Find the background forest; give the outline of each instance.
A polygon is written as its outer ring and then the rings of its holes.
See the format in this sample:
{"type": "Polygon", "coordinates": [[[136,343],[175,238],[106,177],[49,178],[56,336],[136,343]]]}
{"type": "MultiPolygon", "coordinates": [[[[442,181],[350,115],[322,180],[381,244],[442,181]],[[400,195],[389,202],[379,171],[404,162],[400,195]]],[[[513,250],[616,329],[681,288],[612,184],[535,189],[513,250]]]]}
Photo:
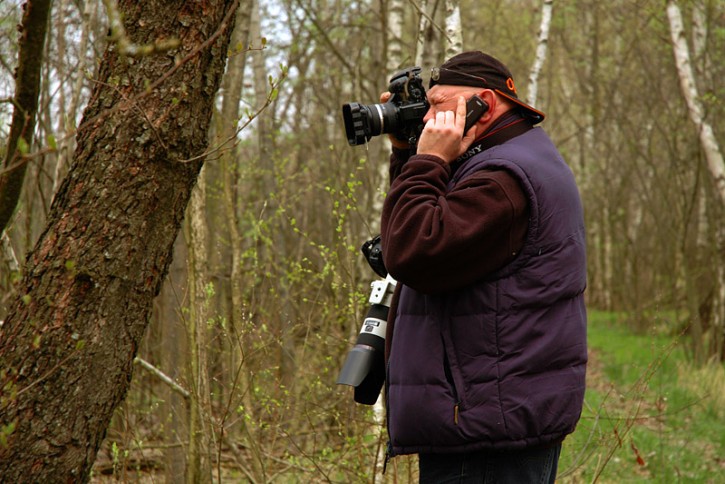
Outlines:
{"type": "MultiPolygon", "coordinates": [[[[135,362],[130,391],[114,416],[94,468],[94,480],[106,474],[133,482],[143,475],[156,475],[156,481],[180,482],[192,474],[227,482],[408,482],[416,472],[415,458],[396,458],[382,477],[382,454],[386,441],[381,408],[355,405],[350,388],[334,384],[366,312],[373,273],[360,253],[359,245],[376,234],[387,181],[387,140],[377,136],[366,146],[348,146],[339,109],[345,102],[376,103],[391,74],[400,67],[422,65],[424,75],[448,56],[445,49],[483,50],[503,60],[512,70],[521,95],[547,114],[544,125],[577,176],[586,212],[589,262],[588,306],[597,319],[616,320],[632,334],[677,336],[677,353],[693,368],[720,368],[725,358],[725,177],[720,146],[725,142],[725,3],[721,0],[610,0],[494,0],[485,2],[429,0],[242,0],[238,8],[225,71],[214,104],[206,158],[174,250],[174,256],[135,362]],[[673,48],[673,12],[668,7],[679,6],[695,84],[688,104],[673,48]],[[542,18],[551,13],[547,36],[541,36],[542,18]],[[547,47],[539,67],[536,49],[547,47]]],[[[3,234],[0,264],[0,320],[6,317],[27,256],[45,229],[51,203],[74,158],[76,135],[108,41],[115,2],[108,0],[54,0],[44,45],[37,119],[33,140],[22,148],[28,166],[18,207],[3,234]]],[[[13,109],[21,11],[20,1],[0,0],[0,151],[5,159],[13,109]]],[[[610,455],[585,438],[564,446],[565,480],[595,480],[610,455]]]]}

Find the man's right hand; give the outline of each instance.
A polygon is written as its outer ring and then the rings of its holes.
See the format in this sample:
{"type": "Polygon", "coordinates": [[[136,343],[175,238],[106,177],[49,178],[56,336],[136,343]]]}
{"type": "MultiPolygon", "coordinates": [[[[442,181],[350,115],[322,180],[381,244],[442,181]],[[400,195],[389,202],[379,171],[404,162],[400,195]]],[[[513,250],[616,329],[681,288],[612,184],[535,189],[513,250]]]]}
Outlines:
{"type": "Polygon", "coordinates": [[[417,150],[417,154],[429,154],[439,157],[447,164],[451,162],[466,151],[475,139],[475,130],[471,129],[464,136],[464,130],[466,118],[466,99],[462,96],[458,96],[456,111],[439,111],[427,121],[419,140],[417,150]]]}

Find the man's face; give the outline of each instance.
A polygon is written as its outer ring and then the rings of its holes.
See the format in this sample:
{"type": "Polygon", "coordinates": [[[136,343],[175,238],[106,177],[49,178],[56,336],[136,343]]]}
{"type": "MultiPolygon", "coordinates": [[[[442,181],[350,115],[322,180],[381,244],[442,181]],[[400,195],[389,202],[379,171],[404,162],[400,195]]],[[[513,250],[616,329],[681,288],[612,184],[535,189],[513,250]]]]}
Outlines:
{"type": "Polygon", "coordinates": [[[477,94],[481,92],[483,88],[437,84],[427,91],[427,97],[430,107],[423,119],[424,123],[435,117],[436,113],[440,112],[451,111],[456,112],[458,97],[462,95],[468,100],[473,94],[477,94]]]}

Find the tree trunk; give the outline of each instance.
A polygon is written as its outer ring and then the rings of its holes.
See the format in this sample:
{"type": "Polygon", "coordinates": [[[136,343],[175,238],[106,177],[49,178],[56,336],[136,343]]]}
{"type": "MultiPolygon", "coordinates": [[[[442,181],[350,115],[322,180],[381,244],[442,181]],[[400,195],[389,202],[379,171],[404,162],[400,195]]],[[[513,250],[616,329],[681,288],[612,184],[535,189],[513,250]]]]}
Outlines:
{"type": "Polygon", "coordinates": [[[543,0],[541,24],[539,29],[536,53],[534,64],[530,72],[527,93],[527,103],[534,106],[536,105],[538,93],[538,81],[540,73],[546,58],[550,25],[552,16],[553,4],[553,0],[543,0]]]}
{"type": "Polygon", "coordinates": [[[187,319],[187,331],[190,350],[190,371],[191,389],[189,409],[189,439],[186,478],[188,484],[199,484],[211,482],[212,417],[209,376],[209,347],[210,339],[208,334],[209,304],[212,296],[205,267],[207,263],[208,229],[206,225],[205,212],[206,185],[203,174],[205,170],[200,175],[189,205],[189,215],[187,223],[188,269],[189,299],[189,315],[187,319]]]}
{"type": "MultiPolygon", "coordinates": [[[[155,317],[159,322],[159,339],[162,343],[159,358],[160,368],[174,381],[188,382],[187,372],[189,351],[183,319],[185,317],[182,306],[187,302],[180,300],[188,294],[187,279],[187,251],[186,240],[177,236],[171,263],[160,294],[155,300],[155,317]]],[[[161,393],[162,400],[161,413],[165,423],[163,427],[165,472],[164,484],[181,484],[185,482],[186,443],[188,439],[188,421],[185,417],[188,413],[188,400],[170,386],[166,384],[161,393]]]]}
{"type": "Polygon", "coordinates": [[[669,0],[667,8],[674,54],[682,93],[687,105],[690,118],[697,129],[701,145],[718,195],[722,204],[725,205],[725,162],[711,125],[706,119],[699,97],[682,20],[681,12],[676,1],[669,0]]]}
{"type": "Polygon", "coordinates": [[[421,0],[419,3],[419,22],[418,33],[416,39],[416,44],[415,65],[423,67],[432,67],[438,64],[440,60],[441,27],[437,25],[435,20],[438,10],[438,5],[440,0],[421,0]]]}
{"type": "MultiPolygon", "coordinates": [[[[711,176],[720,205],[725,207],[725,161],[712,127],[705,117],[705,112],[699,96],[688,45],[685,33],[680,9],[676,1],[670,0],[667,5],[667,11],[673,48],[681,90],[687,105],[689,115],[698,132],[701,149],[704,153],[708,169],[711,176]]],[[[725,263],[721,255],[721,260],[717,261],[718,265],[716,285],[714,295],[713,307],[714,307],[712,324],[715,343],[714,354],[722,360],[722,352],[723,332],[725,332],[725,272],[723,268],[725,263]]],[[[720,255],[725,247],[725,230],[720,226],[717,230],[717,242],[720,255]]],[[[700,43],[695,41],[696,46],[700,43]]]]}
{"type": "Polygon", "coordinates": [[[447,59],[459,54],[463,51],[463,42],[461,17],[459,1],[457,0],[446,0],[445,7],[446,7],[445,24],[446,41],[445,56],[447,59]]]}
{"type": "Polygon", "coordinates": [[[173,2],[157,0],[138,3],[124,0],[119,3],[130,40],[142,44],[175,37],[181,41],[178,51],[133,59],[123,58],[112,44],[105,53],[95,87],[79,128],[74,162],[53,203],[46,228],[27,260],[26,274],[0,333],[0,403],[2,438],[0,449],[0,473],[7,482],[63,482],[86,481],[114,410],[125,396],[131,379],[132,364],[149,319],[153,301],[168,270],[174,242],[182,222],[185,209],[202,163],[213,102],[222,74],[236,1],[173,2]]]}
{"type": "Polygon", "coordinates": [[[42,59],[41,53],[45,51],[44,47],[50,10],[50,0],[29,0],[24,5],[24,13],[22,21],[16,80],[16,89],[14,101],[14,109],[4,163],[0,169],[0,235],[4,232],[14,212],[21,194],[27,163],[22,158],[32,143],[39,96],[42,59]]]}
{"type": "Polygon", "coordinates": [[[409,63],[408,58],[404,53],[403,38],[404,8],[403,0],[388,0],[386,21],[388,25],[386,30],[387,42],[387,62],[386,69],[390,76],[395,72],[403,67],[404,61],[409,63]]]}
{"type": "MultiPolygon", "coordinates": [[[[227,221],[229,251],[231,252],[230,284],[231,302],[223,351],[228,357],[224,359],[226,381],[234,382],[231,386],[224,385],[220,401],[224,410],[218,418],[219,425],[217,433],[219,447],[225,439],[234,440],[240,437],[235,427],[227,424],[235,415],[229,411],[230,403],[240,398],[250,421],[254,421],[250,381],[245,359],[247,329],[244,316],[244,280],[243,265],[244,239],[240,229],[240,214],[243,208],[238,206],[238,188],[240,184],[240,164],[237,153],[238,129],[245,71],[250,42],[250,24],[255,1],[243,0],[238,10],[235,28],[232,37],[232,51],[223,80],[223,96],[220,115],[215,125],[215,145],[221,147],[219,159],[222,183],[222,205],[227,221]]],[[[253,424],[243,419],[240,424],[247,430],[241,438],[256,456],[258,444],[253,424]]],[[[251,464],[253,476],[258,466],[256,457],[251,464]]]]}
{"type": "MultiPolygon", "coordinates": [[[[52,193],[56,193],[73,152],[74,140],[70,135],[76,128],[76,114],[84,85],[85,75],[78,75],[73,86],[67,108],[61,111],[58,121],[57,137],[58,145],[58,157],[54,172],[52,193]]],[[[73,66],[74,71],[84,73],[87,68],[87,52],[91,37],[92,21],[96,15],[97,2],[88,0],[82,8],[82,25],[81,38],[78,47],[79,56],[77,65],[73,66]]],[[[59,92],[64,93],[63,88],[59,92]]]]}

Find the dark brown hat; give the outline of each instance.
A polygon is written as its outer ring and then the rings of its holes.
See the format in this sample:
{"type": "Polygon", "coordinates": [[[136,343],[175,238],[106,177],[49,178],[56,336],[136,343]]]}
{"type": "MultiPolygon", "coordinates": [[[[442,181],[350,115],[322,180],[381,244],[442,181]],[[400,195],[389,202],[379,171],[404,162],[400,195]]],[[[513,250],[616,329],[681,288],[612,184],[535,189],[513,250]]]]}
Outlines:
{"type": "Polygon", "coordinates": [[[432,68],[429,88],[437,84],[470,86],[491,89],[519,106],[524,114],[528,116],[536,123],[543,121],[545,117],[544,113],[526,104],[519,99],[512,75],[505,65],[490,55],[477,51],[470,51],[452,57],[441,66],[432,68]]]}

